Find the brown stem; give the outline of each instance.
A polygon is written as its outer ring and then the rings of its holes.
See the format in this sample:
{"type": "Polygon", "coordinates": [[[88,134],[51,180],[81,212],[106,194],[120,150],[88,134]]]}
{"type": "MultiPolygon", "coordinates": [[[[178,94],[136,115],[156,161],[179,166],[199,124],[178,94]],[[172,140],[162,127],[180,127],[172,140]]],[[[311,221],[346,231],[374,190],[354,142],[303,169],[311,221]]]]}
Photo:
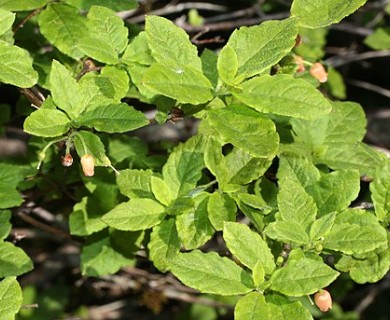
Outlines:
{"type": "Polygon", "coordinates": [[[33,11],[28,15],[18,24],[11,30],[15,33],[19,30],[19,29],[23,27],[26,22],[33,17],[41,12],[44,8],[44,7],[36,9],[33,11]]]}

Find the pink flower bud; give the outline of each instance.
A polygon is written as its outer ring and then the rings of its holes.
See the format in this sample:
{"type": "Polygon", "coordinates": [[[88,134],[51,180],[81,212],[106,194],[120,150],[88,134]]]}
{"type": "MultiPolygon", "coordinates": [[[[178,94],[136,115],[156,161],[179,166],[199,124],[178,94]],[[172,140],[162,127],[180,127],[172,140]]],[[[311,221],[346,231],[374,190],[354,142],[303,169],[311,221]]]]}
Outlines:
{"type": "Polygon", "coordinates": [[[70,153],[66,153],[68,154],[64,154],[66,155],[62,157],[61,161],[62,165],[66,167],[70,167],[73,163],[73,158],[71,154],[70,153]]]}
{"type": "Polygon", "coordinates": [[[328,310],[332,308],[332,299],[330,293],[326,290],[321,289],[321,290],[317,292],[314,296],[314,299],[315,303],[319,309],[323,312],[327,312],[328,310]]]}
{"type": "Polygon", "coordinates": [[[302,57],[298,56],[296,56],[295,55],[294,60],[297,65],[297,72],[299,73],[305,71],[304,61],[302,57]]]}
{"type": "Polygon", "coordinates": [[[328,75],[324,67],[321,63],[317,62],[312,65],[310,69],[310,74],[316,79],[320,82],[323,83],[327,81],[328,75]]]}
{"type": "Polygon", "coordinates": [[[82,168],[84,175],[89,177],[94,175],[94,167],[95,165],[93,156],[89,154],[84,154],[81,158],[81,162],[82,168]]]}

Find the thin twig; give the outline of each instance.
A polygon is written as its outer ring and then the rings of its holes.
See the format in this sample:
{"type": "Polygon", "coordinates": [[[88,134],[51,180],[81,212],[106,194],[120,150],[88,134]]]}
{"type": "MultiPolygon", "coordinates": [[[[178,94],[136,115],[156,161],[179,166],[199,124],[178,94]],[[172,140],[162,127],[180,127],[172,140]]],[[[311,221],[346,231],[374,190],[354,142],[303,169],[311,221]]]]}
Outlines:
{"type": "MultiPolygon", "coordinates": [[[[162,8],[151,11],[146,14],[151,15],[156,15],[163,16],[171,14],[176,14],[186,10],[195,9],[200,10],[217,11],[221,11],[223,12],[229,9],[225,6],[206,3],[188,2],[190,3],[182,3],[175,5],[169,5],[162,8]]],[[[145,16],[143,13],[142,15],[133,17],[126,20],[131,23],[140,23],[145,20],[145,16]]]]}
{"type": "Polygon", "coordinates": [[[376,58],[386,57],[390,57],[390,50],[382,50],[378,51],[370,51],[358,54],[341,55],[335,56],[332,57],[326,60],[325,59],[325,64],[332,66],[336,68],[341,66],[347,64],[358,61],[376,58]]]}
{"type": "Polygon", "coordinates": [[[63,238],[70,239],[72,239],[70,235],[66,232],[60,229],[55,228],[46,224],[36,220],[21,210],[16,210],[16,215],[26,222],[42,230],[63,238]]]}
{"type": "Polygon", "coordinates": [[[329,27],[330,29],[340,31],[358,35],[365,37],[373,33],[373,30],[369,28],[365,27],[358,26],[354,24],[345,22],[343,23],[332,25],[329,27]]]}
{"type": "Polygon", "coordinates": [[[390,90],[382,88],[382,87],[375,85],[371,83],[359,80],[347,79],[346,82],[348,84],[365,89],[379,94],[386,97],[390,98],[390,90]]]}
{"type": "Polygon", "coordinates": [[[210,31],[221,31],[230,30],[238,28],[242,26],[247,26],[256,25],[264,21],[271,20],[277,20],[287,18],[289,15],[288,11],[280,13],[253,18],[247,19],[240,19],[232,21],[228,21],[217,23],[207,23],[202,26],[194,26],[187,23],[179,20],[175,23],[189,33],[200,32],[206,28],[210,31]]]}
{"type": "Polygon", "coordinates": [[[42,11],[44,7],[36,9],[33,11],[28,15],[17,25],[13,28],[13,33],[16,33],[19,29],[23,27],[26,22],[34,16],[38,14],[42,11]]]}

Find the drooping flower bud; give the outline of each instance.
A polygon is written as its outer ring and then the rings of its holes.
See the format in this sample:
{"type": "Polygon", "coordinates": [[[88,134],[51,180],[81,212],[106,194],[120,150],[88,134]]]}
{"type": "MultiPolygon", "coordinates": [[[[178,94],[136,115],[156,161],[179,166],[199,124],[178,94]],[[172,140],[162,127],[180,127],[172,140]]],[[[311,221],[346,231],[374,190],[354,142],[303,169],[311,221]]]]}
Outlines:
{"type": "Polygon", "coordinates": [[[89,177],[94,175],[94,168],[95,164],[94,157],[90,154],[84,154],[81,158],[81,162],[82,168],[84,175],[89,177]]]}
{"type": "Polygon", "coordinates": [[[61,161],[62,165],[66,167],[70,167],[73,163],[73,158],[71,154],[69,153],[65,154],[61,159],[61,161]]]}
{"type": "Polygon", "coordinates": [[[330,293],[326,290],[321,289],[314,295],[314,299],[315,303],[319,309],[323,312],[327,312],[328,310],[332,308],[332,299],[330,293]]]}
{"type": "Polygon", "coordinates": [[[317,62],[312,65],[310,69],[310,74],[316,79],[320,82],[323,83],[327,81],[328,75],[324,67],[321,63],[317,62]]]}
{"type": "Polygon", "coordinates": [[[294,62],[295,62],[297,66],[297,70],[295,70],[299,73],[305,71],[304,61],[302,57],[297,55],[295,56],[294,57],[294,62]]]}

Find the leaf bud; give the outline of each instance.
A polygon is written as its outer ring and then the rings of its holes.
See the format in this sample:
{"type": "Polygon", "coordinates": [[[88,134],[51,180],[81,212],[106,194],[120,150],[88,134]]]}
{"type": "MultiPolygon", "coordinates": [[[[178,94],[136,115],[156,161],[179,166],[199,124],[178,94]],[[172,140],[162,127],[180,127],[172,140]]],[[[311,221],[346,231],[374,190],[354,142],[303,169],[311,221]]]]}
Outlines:
{"type": "Polygon", "coordinates": [[[90,154],[84,154],[81,158],[81,163],[83,172],[85,176],[89,177],[94,175],[94,168],[95,164],[94,157],[90,154]]]}
{"type": "Polygon", "coordinates": [[[66,153],[68,154],[65,154],[65,156],[61,157],[61,162],[64,167],[70,167],[73,163],[73,158],[71,154],[70,153],[66,153]]]}
{"type": "Polygon", "coordinates": [[[312,65],[310,69],[310,74],[316,79],[320,82],[323,83],[327,81],[328,75],[324,67],[321,63],[317,62],[312,65]]]}
{"type": "Polygon", "coordinates": [[[315,303],[319,309],[323,312],[327,312],[328,310],[332,308],[332,299],[330,293],[326,290],[321,289],[314,295],[314,299],[315,303]]]}

